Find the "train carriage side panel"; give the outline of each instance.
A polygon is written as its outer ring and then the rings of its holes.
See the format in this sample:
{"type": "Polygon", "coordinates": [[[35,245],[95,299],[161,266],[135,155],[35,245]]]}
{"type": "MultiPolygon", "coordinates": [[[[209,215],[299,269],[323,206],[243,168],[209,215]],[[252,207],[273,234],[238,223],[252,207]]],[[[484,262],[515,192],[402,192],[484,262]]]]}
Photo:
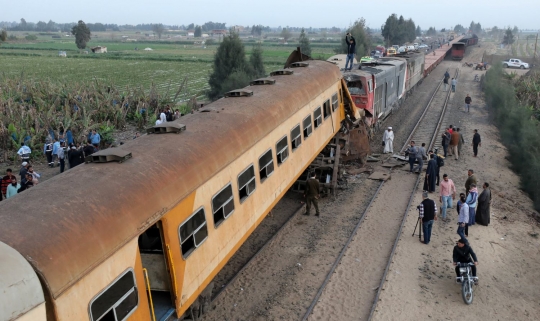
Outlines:
{"type": "Polygon", "coordinates": [[[127,294],[133,286],[133,292],[125,302],[132,304],[125,312],[129,315],[129,320],[148,320],[150,316],[150,310],[146,290],[145,280],[142,269],[142,265],[138,249],[137,237],[124,246],[69,288],[53,301],[54,307],[58,321],[83,320],[96,320],[104,315],[113,313],[111,309],[118,301],[114,299],[109,299],[109,289],[114,289],[120,280],[128,282],[125,289],[127,294]]]}
{"type": "MultiPolygon", "coordinates": [[[[306,139],[302,130],[301,145],[293,151],[291,145],[291,131],[298,125],[302,128],[304,119],[309,116],[313,119],[314,112],[323,106],[329,99],[332,104],[332,95],[339,93],[340,79],[336,79],[336,84],[328,88],[284,122],[221,172],[213,177],[198,189],[192,211],[202,207],[205,209],[208,237],[189,257],[184,259],[175,253],[175,260],[185,260],[186,267],[183,275],[177,275],[184,280],[181,289],[181,302],[177,308],[180,314],[187,309],[232,256],[304,171],[340,128],[343,113],[337,109],[324,117],[324,111],[321,125],[315,129],[312,123],[312,134],[306,139]],[[218,225],[214,221],[211,201],[213,196],[230,182],[234,199],[234,212],[218,225]],[[252,165],[255,167],[255,192],[240,203],[238,192],[238,174],[252,165]],[[274,173],[262,181],[259,173],[260,167],[257,160],[270,149],[272,153],[274,164],[274,173]],[[289,157],[280,165],[276,152],[276,145],[285,136],[287,136],[289,157]]],[[[186,213],[179,215],[171,212],[164,217],[167,222],[170,241],[177,238],[177,227],[186,213]]],[[[277,81],[275,87],[279,84],[280,77],[275,77],[277,81]]],[[[284,98],[283,103],[288,101],[284,98]]]]}

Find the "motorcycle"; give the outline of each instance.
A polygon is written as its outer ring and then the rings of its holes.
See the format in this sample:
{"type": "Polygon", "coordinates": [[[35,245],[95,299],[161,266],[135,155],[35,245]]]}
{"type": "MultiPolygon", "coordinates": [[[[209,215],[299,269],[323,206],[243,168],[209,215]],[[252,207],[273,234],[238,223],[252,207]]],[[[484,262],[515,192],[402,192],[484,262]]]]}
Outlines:
{"type": "Polygon", "coordinates": [[[461,283],[462,287],[462,297],[464,302],[468,305],[472,304],[473,298],[473,285],[478,281],[477,277],[472,276],[471,266],[474,266],[474,263],[467,262],[469,263],[457,263],[459,268],[460,276],[455,278],[457,283],[461,283]]]}

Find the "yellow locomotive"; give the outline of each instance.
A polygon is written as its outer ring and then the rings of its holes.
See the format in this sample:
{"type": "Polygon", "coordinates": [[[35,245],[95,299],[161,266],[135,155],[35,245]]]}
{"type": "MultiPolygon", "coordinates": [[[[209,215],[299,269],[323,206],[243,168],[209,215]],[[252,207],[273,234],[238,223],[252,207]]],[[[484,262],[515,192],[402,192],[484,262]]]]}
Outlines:
{"type": "Polygon", "coordinates": [[[146,135],[115,149],[105,150],[95,156],[98,161],[79,166],[38,185],[21,195],[0,203],[0,315],[0,320],[91,320],[165,320],[173,316],[182,317],[236,251],[325,146],[339,131],[345,121],[354,121],[359,117],[337,66],[324,61],[292,62],[289,68],[273,72],[269,78],[255,80],[251,86],[230,92],[223,98],[174,122],[166,123],[154,129],[172,133],[146,135]],[[132,156],[121,163],[105,162],[117,154],[132,156]]]}

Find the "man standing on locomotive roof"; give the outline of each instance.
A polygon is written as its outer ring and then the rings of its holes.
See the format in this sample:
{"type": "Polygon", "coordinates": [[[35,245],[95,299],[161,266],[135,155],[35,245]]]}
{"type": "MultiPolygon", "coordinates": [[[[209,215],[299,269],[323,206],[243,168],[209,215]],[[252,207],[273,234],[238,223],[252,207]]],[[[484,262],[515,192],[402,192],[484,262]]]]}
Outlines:
{"type": "Polygon", "coordinates": [[[356,47],[356,42],[354,38],[350,32],[349,31],[346,35],[345,40],[347,47],[347,55],[345,67],[344,71],[345,70],[352,70],[353,66],[354,59],[356,47]],[[349,61],[350,63],[350,67],[348,67],[349,65],[349,61]]]}
{"type": "Polygon", "coordinates": [[[311,205],[312,204],[314,205],[316,212],[315,217],[320,215],[318,204],[319,194],[319,182],[316,178],[315,172],[313,172],[306,182],[306,187],[304,192],[304,196],[306,199],[306,211],[303,215],[310,215],[311,205]]]}

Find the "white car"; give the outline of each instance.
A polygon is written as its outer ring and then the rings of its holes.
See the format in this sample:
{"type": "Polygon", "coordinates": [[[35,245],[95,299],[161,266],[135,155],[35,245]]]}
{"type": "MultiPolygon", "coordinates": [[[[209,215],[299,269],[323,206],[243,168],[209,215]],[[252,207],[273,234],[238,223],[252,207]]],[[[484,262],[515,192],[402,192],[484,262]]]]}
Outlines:
{"type": "Polygon", "coordinates": [[[399,52],[397,53],[403,53],[407,51],[407,48],[404,46],[400,46],[402,47],[399,47],[397,51],[399,52]]]}
{"type": "Polygon", "coordinates": [[[418,49],[425,49],[429,47],[429,46],[426,45],[426,44],[422,44],[418,46],[418,49]]]}
{"type": "Polygon", "coordinates": [[[503,61],[503,67],[506,68],[514,67],[515,68],[525,69],[529,69],[529,64],[518,59],[513,58],[511,59],[510,59],[503,61]]]}
{"type": "Polygon", "coordinates": [[[407,47],[407,51],[415,51],[416,50],[415,46],[411,45],[410,45],[408,46],[407,47]]]}

